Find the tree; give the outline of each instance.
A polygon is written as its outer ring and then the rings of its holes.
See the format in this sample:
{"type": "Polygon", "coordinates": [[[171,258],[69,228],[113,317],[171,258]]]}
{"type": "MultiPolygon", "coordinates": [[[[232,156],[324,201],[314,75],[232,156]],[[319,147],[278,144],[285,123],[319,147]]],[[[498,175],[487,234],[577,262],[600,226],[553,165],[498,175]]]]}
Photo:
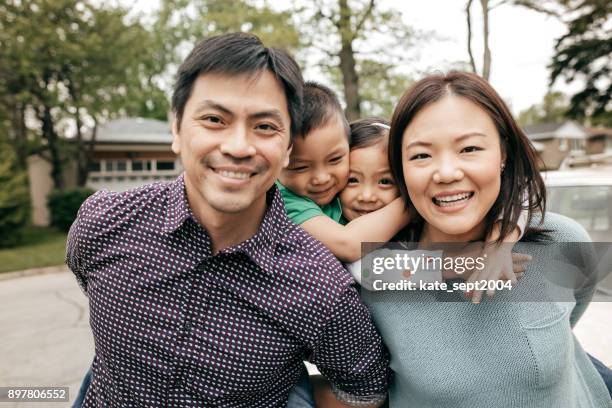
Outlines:
{"type": "MultiPolygon", "coordinates": [[[[481,9],[483,18],[483,62],[481,71],[481,75],[484,79],[489,80],[491,67],[491,53],[489,45],[489,13],[491,9],[505,3],[501,1],[494,5],[491,5],[488,0],[480,0],[481,9]]],[[[472,31],[471,8],[473,0],[467,0],[465,11],[466,11],[467,35],[467,46],[470,63],[473,72],[478,73],[472,49],[472,31]]]]}
{"type": "Polygon", "coordinates": [[[571,97],[570,106],[567,116],[580,120],[587,118],[594,124],[612,126],[612,30],[610,30],[610,18],[612,14],[612,2],[605,0],[560,0],[561,5],[565,6],[571,17],[567,20],[568,32],[555,41],[555,50],[550,67],[551,71],[550,82],[552,86],[561,77],[570,82],[580,80],[584,82],[582,89],[571,97]]]}
{"type": "Polygon", "coordinates": [[[18,240],[18,230],[25,225],[28,219],[29,211],[29,195],[26,172],[18,168],[17,163],[17,159],[12,147],[5,143],[0,142],[0,247],[15,244],[18,240]]]}
{"type": "Polygon", "coordinates": [[[400,14],[393,10],[386,10],[377,5],[375,0],[359,1],[338,0],[334,2],[315,1],[313,5],[302,9],[300,14],[307,23],[299,25],[304,37],[310,39],[305,46],[312,57],[315,53],[310,50],[318,50],[322,56],[316,63],[327,70],[340,83],[346,105],[345,114],[350,121],[362,116],[362,101],[366,100],[369,112],[391,112],[388,108],[389,100],[396,100],[406,88],[400,90],[398,85],[410,82],[408,77],[393,71],[393,67],[401,65],[406,56],[406,49],[410,47],[415,36],[413,31],[402,22],[400,14]],[[377,94],[375,89],[384,90],[383,94],[377,94]],[[363,86],[367,82],[368,87],[363,86]]]}
{"type": "Polygon", "coordinates": [[[55,188],[63,189],[62,168],[69,155],[76,158],[79,184],[84,184],[87,176],[87,165],[95,140],[85,144],[82,133],[90,126],[95,130],[100,122],[116,116],[135,112],[157,116],[168,108],[165,98],[153,80],[157,66],[152,60],[155,56],[151,51],[154,44],[148,31],[138,23],[128,22],[126,10],[119,8],[105,8],[83,0],[59,0],[51,2],[42,0],[10,0],[0,5],[0,79],[0,100],[13,106],[13,134],[16,150],[27,136],[25,117],[29,115],[35,120],[34,134],[39,140],[40,153],[51,162],[55,188]],[[71,150],[65,140],[68,128],[76,128],[76,141],[71,150]]]}
{"type": "Polygon", "coordinates": [[[182,60],[184,56],[176,52],[180,45],[185,45],[184,49],[189,49],[204,37],[225,33],[238,31],[247,32],[257,35],[267,46],[283,48],[295,52],[300,46],[300,40],[299,31],[294,27],[291,11],[275,11],[266,4],[260,5],[255,5],[243,0],[229,0],[225,1],[207,0],[162,0],[160,9],[156,16],[155,32],[163,33],[163,38],[159,38],[160,41],[166,41],[175,49],[169,50],[174,62],[182,60]]]}
{"type": "MultiPolygon", "coordinates": [[[[482,68],[480,74],[484,79],[489,80],[490,76],[492,60],[491,52],[489,44],[489,35],[490,31],[489,18],[490,12],[494,9],[502,5],[512,5],[525,7],[532,10],[552,15],[557,15],[557,12],[548,4],[552,0],[499,0],[495,1],[485,0],[479,0],[482,14],[483,26],[483,59],[482,68]]],[[[472,24],[471,11],[473,0],[467,0],[465,10],[466,14],[467,34],[467,49],[470,63],[470,67],[474,73],[479,73],[476,64],[472,48],[472,24]]]]}
{"type": "Polygon", "coordinates": [[[569,108],[569,101],[567,96],[560,92],[548,92],[544,97],[541,103],[533,105],[519,114],[518,121],[522,126],[544,123],[560,122],[564,120],[569,108]]]}

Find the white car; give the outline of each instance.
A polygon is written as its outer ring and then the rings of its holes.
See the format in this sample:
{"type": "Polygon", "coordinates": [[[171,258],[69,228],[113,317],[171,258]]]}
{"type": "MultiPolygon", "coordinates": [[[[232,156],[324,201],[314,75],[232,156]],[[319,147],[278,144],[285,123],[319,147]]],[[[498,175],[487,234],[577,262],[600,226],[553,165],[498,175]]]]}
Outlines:
{"type": "Polygon", "coordinates": [[[547,211],[558,213],[571,218],[580,223],[591,236],[592,241],[602,243],[609,243],[607,254],[602,258],[602,262],[607,263],[609,272],[599,283],[597,288],[600,295],[604,295],[605,300],[612,300],[612,167],[602,168],[584,170],[560,171],[543,172],[547,190],[547,211]]]}

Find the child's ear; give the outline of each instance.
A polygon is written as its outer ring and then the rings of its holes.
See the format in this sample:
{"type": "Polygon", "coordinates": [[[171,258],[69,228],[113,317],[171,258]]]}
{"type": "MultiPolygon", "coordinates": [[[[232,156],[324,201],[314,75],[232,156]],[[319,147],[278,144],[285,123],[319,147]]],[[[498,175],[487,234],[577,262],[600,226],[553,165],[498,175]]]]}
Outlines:
{"type": "Polygon", "coordinates": [[[171,129],[173,137],[172,145],[171,146],[173,152],[178,155],[180,154],[180,138],[178,128],[178,122],[175,114],[173,114],[171,129]]]}
{"type": "Polygon", "coordinates": [[[283,168],[286,168],[288,165],[290,161],[290,156],[292,151],[293,145],[290,145],[288,149],[287,150],[285,158],[283,164],[283,168]]]}

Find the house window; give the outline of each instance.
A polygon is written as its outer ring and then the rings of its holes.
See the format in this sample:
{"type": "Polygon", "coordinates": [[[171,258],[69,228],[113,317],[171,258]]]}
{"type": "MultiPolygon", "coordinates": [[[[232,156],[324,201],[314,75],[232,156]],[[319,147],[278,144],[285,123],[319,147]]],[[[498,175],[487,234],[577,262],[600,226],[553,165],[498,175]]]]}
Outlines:
{"type": "Polygon", "coordinates": [[[152,167],[151,162],[150,160],[136,160],[132,161],[132,171],[135,172],[151,171],[152,167]]]}
{"type": "Polygon", "coordinates": [[[568,144],[567,139],[561,139],[559,142],[559,150],[562,151],[567,151],[568,147],[568,144]]]}
{"type": "Polygon", "coordinates": [[[570,143],[571,151],[574,152],[579,153],[583,153],[584,151],[584,140],[580,139],[570,139],[570,143]]]}
{"type": "Polygon", "coordinates": [[[100,172],[101,170],[101,162],[99,161],[92,161],[89,163],[88,170],[90,172],[100,172]]]}
{"type": "Polygon", "coordinates": [[[175,162],[173,161],[162,161],[158,160],[157,163],[157,170],[160,171],[171,171],[175,169],[175,162]]]}

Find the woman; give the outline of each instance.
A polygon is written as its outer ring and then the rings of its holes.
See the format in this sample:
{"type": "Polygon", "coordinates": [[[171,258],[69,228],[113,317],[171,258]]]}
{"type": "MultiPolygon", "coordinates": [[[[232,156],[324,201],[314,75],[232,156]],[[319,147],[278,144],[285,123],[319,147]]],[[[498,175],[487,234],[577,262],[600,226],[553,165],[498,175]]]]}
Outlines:
{"type": "MultiPolygon", "coordinates": [[[[517,288],[497,294],[494,301],[475,306],[465,302],[441,302],[461,299],[459,294],[433,291],[381,293],[363,295],[391,354],[395,376],[389,399],[390,407],[612,407],[612,402],[602,379],[570,330],[585,309],[594,287],[587,285],[575,293],[575,303],[556,302],[551,294],[537,291],[546,286],[545,272],[558,251],[577,262],[585,261],[575,245],[532,245],[521,241],[514,250],[534,257],[517,288]],[[525,302],[538,299],[543,302],[525,302]]],[[[392,172],[407,205],[412,204],[420,215],[420,220],[406,229],[408,240],[423,244],[436,243],[483,241],[497,217],[502,216],[501,239],[514,227],[523,205],[523,191],[527,192],[530,224],[523,241],[545,233],[551,243],[588,241],[589,237],[578,224],[564,217],[545,213],[545,188],[537,169],[535,152],[501,99],[486,81],[473,74],[453,72],[446,75],[432,75],[420,81],[403,95],[394,113],[390,129],[389,158],[392,172]]]]}

